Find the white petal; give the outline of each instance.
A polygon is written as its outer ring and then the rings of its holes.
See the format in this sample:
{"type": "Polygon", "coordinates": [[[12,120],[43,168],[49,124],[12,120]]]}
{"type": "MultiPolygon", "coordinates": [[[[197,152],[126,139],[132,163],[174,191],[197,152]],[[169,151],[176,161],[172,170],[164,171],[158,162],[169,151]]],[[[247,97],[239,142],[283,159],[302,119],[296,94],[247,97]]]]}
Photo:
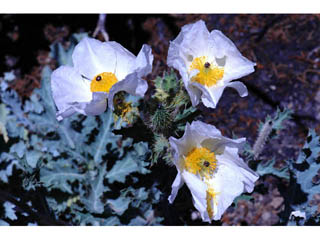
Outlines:
{"type": "Polygon", "coordinates": [[[52,72],[51,79],[51,86],[53,98],[57,107],[59,111],[57,116],[59,119],[72,115],[76,111],[83,112],[83,103],[90,102],[92,98],[92,94],[90,91],[90,82],[82,78],[80,74],[76,70],[71,67],[67,66],[62,66],[52,72]]]}
{"type": "Polygon", "coordinates": [[[152,66],[154,57],[153,56],[151,47],[148,45],[144,44],[138,55],[135,60],[134,67],[135,69],[133,70],[137,72],[139,77],[141,77],[145,76],[151,72],[152,70],[152,66]]]}
{"type": "Polygon", "coordinates": [[[204,105],[209,108],[216,108],[216,107],[225,87],[226,86],[213,87],[209,88],[196,82],[193,82],[189,84],[199,89],[201,92],[201,99],[204,105]]]}
{"type": "Polygon", "coordinates": [[[227,208],[233,203],[234,199],[238,196],[243,192],[244,186],[241,174],[237,170],[237,168],[231,167],[223,164],[219,164],[218,169],[214,176],[210,181],[210,184],[213,188],[216,193],[216,198],[213,202],[214,208],[213,207],[214,213],[214,220],[219,220],[227,208]],[[217,206],[215,203],[216,200],[217,206]]]}
{"type": "Polygon", "coordinates": [[[208,45],[208,41],[210,34],[204,22],[205,21],[200,20],[196,22],[195,23],[186,25],[182,27],[181,31],[175,41],[177,43],[180,45],[182,49],[184,49],[190,54],[194,57],[196,57],[203,56],[207,54],[208,45]]]}
{"type": "Polygon", "coordinates": [[[196,107],[199,103],[201,98],[202,92],[199,88],[196,87],[191,84],[188,84],[187,87],[185,83],[185,85],[186,89],[190,97],[191,102],[193,107],[196,107]]]}
{"type": "Polygon", "coordinates": [[[171,194],[168,199],[169,203],[172,204],[175,199],[178,192],[180,188],[181,188],[184,183],[184,181],[182,179],[180,171],[178,170],[177,176],[176,177],[172,185],[172,189],[171,194]]]}
{"type": "Polygon", "coordinates": [[[226,56],[226,60],[224,72],[224,80],[229,81],[240,78],[254,72],[254,67],[256,64],[250,61],[242,55],[232,41],[228,38],[219,30],[215,30],[210,33],[210,44],[212,48],[214,48],[216,58],[222,58],[226,56]]]}
{"type": "Polygon", "coordinates": [[[132,65],[130,68],[133,72],[123,77],[124,79],[115,84],[110,90],[109,94],[108,101],[109,108],[114,109],[113,103],[113,99],[115,94],[120,91],[124,91],[132,95],[137,96],[143,97],[148,88],[148,84],[142,77],[150,73],[152,70],[153,57],[151,48],[147,45],[143,45],[143,46],[139,53],[137,57],[131,61],[132,65]]]}
{"type": "Polygon", "coordinates": [[[114,73],[116,68],[116,62],[117,57],[116,52],[112,46],[112,44],[106,44],[92,38],[83,38],[80,42],[75,48],[72,57],[74,66],[80,74],[90,79],[91,80],[98,74],[105,72],[110,72],[114,73]]]}
{"type": "Polygon", "coordinates": [[[170,46],[169,46],[167,62],[168,66],[171,66],[179,70],[179,66],[176,65],[177,61],[182,61],[180,65],[189,65],[195,57],[202,56],[207,53],[209,33],[206,27],[204,22],[201,20],[194,23],[183,26],[179,34],[174,41],[170,42],[170,46]]]}
{"type": "Polygon", "coordinates": [[[130,74],[123,80],[114,84],[110,90],[108,97],[108,105],[110,109],[114,109],[113,102],[114,95],[118,92],[123,91],[135,96],[139,96],[143,97],[148,88],[148,86],[147,82],[143,79],[138,77],[138,76],[137,72],[133,72],[135,73],[130,74]]]}
{"type": "Polygon", "coordinates": [[[209,33],[206,27],[204,22],[201,20],[195,23],[186,25],[182,27],[181,31],[175,40],[171,42],[169,47],[167,61],[168,66],[173,67],[178,70],[183,80],[185,87],[190,95],[193,107],[199,103],[200,95],[200,91],[192,86],[189,86],[190,78],[188,72],[188,68],[192,62],[195,57],[203,56],[207,54],[209,33]]]}
{"type": "Polygon", "coordinates": [[[86,115],[98,115],[102,113],[106,110],[107,106],[107,102],[106,97],[107,99],[107,94],[103,92],[95,92],[91,95],[93,95],[93,98],[91,102],[87,104],[84,110],[86,115]]]}
{"type": "Polygon", "coordinates": [[[199,211],[201,216],[203,220],[208,220],[207,206],[206,202],[207,190],[207,185],[196,176],[186,171],[183,171],[182,174],[183,179],[187,185],[192,195],[194,207],[199,211]]]}
{"type": "Polygon", "coordinates": [[[129,73],[132,73],[135,67],[134,60],[135,62],[136,57],[130,52],[118,43],[116,42],[110,41],[112,42],[104,42],[103,45],[107,47],[111,47],[114,50],[115,54],[115,59],[116,65],[115,70],[111,71],[115,74],[119,81],[123,80],[129,73]]]}
{"type": "Polygon", "coordinates": [[[229,166],[233,166],[237,168],[239,173],[241,173],[242,179],[246,192],[252,192],[253,190],[255,181],[257,181],[259,177],[257,173],[250,169],[247,164],[243,161],[243,159],[239,157],[238,153],[238,149],[233,147],[229,147],[227,146],[222,156],[217,155],[217,160],[229,166]]]}
{"type": "Polygon", "coordinates": [[[202,146],[207,148],[219,154],[224,151],[225,147],[228,146],[232,147],[241,148],[244,146],[245,142],[245,138],[236,139],[232,139],[222,136],[221,132],[215,127],[213,125],[204,123],[205,122],[197,121],[193,121],[190,127],[190,134],[192,137],[194,139],[202,146]]]}
{"type": "Polygon", "coordinates": [[[231,87],[235,89],[236,89],[240,96],[240,97],[244,97],[248,95],[248,91],[246,87],[242,82],[237,81],[235,82],[231,82],[227,84],[227,87],[231,87]]]}
{"type": "Polygon", "coordinates": [[[169,142],[175,153],[174,156],[178,166],[180,166],[180,163],[177,163],[183,160],[183,156],[186,156],[193,148],[198,146],[202,139],[201,136],[196,134],[196,132],[191,129],[189,123],[187,123],[185,127],[185,131],[183,136],[179,139],[178,139],[171,137],[169,138],[169,142]],[[201,139],[198,138],[200,137],[201,139]]]}

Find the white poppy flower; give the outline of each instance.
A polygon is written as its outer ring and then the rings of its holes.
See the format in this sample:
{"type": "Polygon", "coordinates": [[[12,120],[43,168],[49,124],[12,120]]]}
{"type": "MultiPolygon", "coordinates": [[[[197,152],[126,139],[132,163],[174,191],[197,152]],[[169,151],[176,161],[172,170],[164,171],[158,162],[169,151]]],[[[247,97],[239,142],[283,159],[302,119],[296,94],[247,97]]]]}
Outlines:
{"type": "Polygon", "coordinates": [[[187,123],[183,137],[179,139],[171,137],[169,139],[170,145],[173,151],[174,163],[177,169],[178,173],[172,185],[172,192],[168,199],[171,204],[174,200],[180,187],[186,183],[191,192],[195,208],[199,211],[203,221],[210,222],[213,220],[219,220],[226,209],[231,205],[235,198],[245,191],[252,192],[254,187],[254,182],[258,179],[258,175],[250,169],[238,155],[238,150],[245,144],[245,138],[234,140],[222,136],[220,131],[213,126],[199,121],[194,121],[191,125],[187,123]]]}
{"type": "Polygon", "coordinates": [[[125,91],[130,94],[143,97],[148,87],[147,82],[141,78],[151,72],[152,68],[153,56],[150,46],[144,44],[137,57],[131,53],[119,44],[115,42],[101,42],[92,38],[83,38],[75,48],[72,57],[74,66],[61,66],[52,73],[51,79],[51,83],[53,98],[58,108],[57,119],[60,120],[71,115],[76,112],[87,115],[98,115],[105,111],[107,106],[107,98],[109,108],[113,109],[113,98],[116,93],[120,91],[125,91]]]}
{"type": "Polygon", "coordinates": [[[175,40],[170,42],[167,60],[168,65],[178,70],[184,83],[185,87],[189,94],[193,106],[199,105],[200,98],[205,106],[211,108],[215,108],[223,92],[225,87],[231,87],[236,89],[241,97],[247,96],[248,92],[246,86],[240,82],[231,82],[232,80],[240,78],[254,72],[254,67],[256,64],[243,57],[231,40],[226,37],[221,31],[215,30],[209,32],[204,22],[201,20],[195,23],[186,25],[182,27],[181,31],[175,40]]]}

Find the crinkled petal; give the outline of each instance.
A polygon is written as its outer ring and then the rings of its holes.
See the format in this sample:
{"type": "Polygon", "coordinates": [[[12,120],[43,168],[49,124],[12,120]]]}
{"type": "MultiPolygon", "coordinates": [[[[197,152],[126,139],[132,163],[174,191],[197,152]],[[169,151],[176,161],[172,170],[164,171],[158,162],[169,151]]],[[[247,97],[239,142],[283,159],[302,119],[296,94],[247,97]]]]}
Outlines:
{"type": "Polygon", "coordinates": [[[124,91],[132,95],[137,96],[143,97],[148,88],[148,86],[147,82],[143,79],[138,77],[138,76],[137,72],[133,72],[135,73],[130,74],[123,80],[113,85],[111,89],[110,90],[108,97],[108,104],[109,108],[114,109],[113,103],[113,99],[115,94],[121,91],[124,91]]]}
{"type": "Polygon", "coordinates": [[[218,164],[218,169],[214,176],[210,181],[210,185],[215,190],[216,194],[215,198],[212,203],[213,205],[213,215],[214,213],[213,220],[219,220],[227,208],[233,203],[234,199],[242,193],[244,189],[243,176],[238,172],[236,168],[222,164],[218,164]]]}
{"type": "Polygon", "coordinates": [[[235,82],[231,82],[227,84],[227,87],[231,87],[235,89],[237,91],[240,96],[240,97],[244,97],[248,95],[248,91],[246,87],[242,82],[236,81],[235,82]]]}
{"type": "MultiPolygon", "coordinates": [[[[188,74],[188,68],[192,62],[194,58],[205,55],[207,54],[209,33],[206,27],[204,22],[201,20],[195,23],[186,25],[182,27],[181,31],[175,40],[171,41],[168,52],[167,62],[168,66],[172,67],[178,70],[189,93],[194,89],[188,89],[188,84],[190,77],[188,74]]],[[[197,99],[191,99],[194,106],[195,100],[197,99]]]]}
{"type": "Polygon", "coordinates": [[[207,206],[206,202],[207,190],[207,185],[196,176],[186,171],[182,171],[182,177],[185,182],[187,185],[192,195],[193,201],[193,203],[195,207],[199,212],[203,220],[208,220],[207,206]]]}
{"type": "Polygon", "coordinates": [[[112,44],[103,43],[98,40],[91,38],[85,37],[87,38],[82,39],[79,43],[75,48],[72,57],[74,66],[77,71],[82,75],[91,80],[98,74],[105,72],[110,72],[115,73],[116,68],[117,64],[117,58],[121,59],[120,58],[119,53],[118,55],[112,44]]]}
{"type": "Polygon", "coordinates": [[[148,88],[148,84],[142,77],[150,73],[152,70],[153,57],[151,48],[147,45],[143,45],[143,46],[138,55],[135,59],[133,63],[133,72],[129,74],[122,80],[115,84],[111,89],[109,93],[108,100],[108,104],[109,108],[114,109],[113,103],[113,99],[115,94],[120,91],[124,91],[132,95],[143,97],[148,88]]]}
{"type": "MultiPolygon", "coordinates": [[[[244,97],[248,95],[248,91],[246,87],[242,82],[237,81],[235,82],[231,82],[221,86],[214,86],[209,88],[200,84],[196,82],[193,82],[189,84],[189,89],[191,85],[195,90],[196,89],[201,92],[196,92],[194,89],[191,94],[189,90],[189,94],[192,101],[192,96],[196,95],[200,97],[204,105],[209,108],[216,108],[217,105],[221,97],[223,92],[226,87],[230,87],[234,88],[238,92],[241,97],[244,97]]],[[[200,100],[198,100],[195,105],[193,103],[193,106],[198,105],[199,101],[200,100]]]]}
{"type": "Polygon", "coordinates": [[[182,161],[183,157],[187,155],[192,149],[198,145],[198,141],[200,143],[202,139],[198,139],[199,135],[194,135],[194,131],[191,131],[190,125],[191,124],[187,123],[185,129],[184,135],[179,139],[172,137],[169,138],[169,142],[174,151],[174,156],[177,167],[179,167],[181,164],[177,162],[182,161]]]}
{"type": "Polygon", "coordinates": [[[243,161],[243,159],[239,157],[238,152],[238,148],[232,147],[227,146],[224,151],[223,155],[217,155],[217,160],[226,165],[231,166],[238,169],[238,172],[242,174],[242,180],[244,183],[245,190],[248,192],[252,192],[254,187],[254,182],[258,180],[259,177],[257,173],[250,169],[247,164],[243,161]]]}
{"type": "Polygon", "coordinates": [[[198,144],[211,150],[219,154],[224,151],[225,147],[227,146],[232,147],[241,148],[244,146],[245,142],[245,138],[236,139],[232,139],[222,136],[221,132],[215,127],[211,124],[207,124],[201,121],[193,121],[191,125],[189,130],[190,134],[193,138],[197,140],[198,144]]]}
{"type": "Polygon", "coordinates": [[[95,92],[91,95],[93,95],[93,98],[91,102],[87,104],[84,110],[86,115],[98,115],[104,112],[106,112],[105,111],[107,107],[107,93],[101,92],[95,92]]]}
{"type": "Polygon", "coordinates": [[[201,99],[204,105],[209,108],[216,108],[216,107],[225,87],[226,86],[222,86],[209,88],[200,84],[196,82],[193,82],[189,84],[199,89],[201,92],[201,99]]]}
{"type": "MultiPolygon", "coordinates": [[[[183,26],[178,36],[174,42],[175,42],[180,45],[181,49],[183,50],[181,54],[186,54],[186,53],[192,56],[193,58],[201,56],[207,54],[208,45],[208,41],[210,34],[204,22],[204,21],[201,20],[197,21],[197,22],[183,26]]],[[[184,57],[190,57],[185,55],[184,57]]]]}
{"type": "Polygon", "coordinates": [[[137,72],[139,78],[147,75],[148,74],[152,71],[152,66],[154,57],[153,56],[151,47],[148,45],[144,44],[141,49],[135,60],[134,65],[134,71],[137,72]]]}
{"type": "Polygon", "coordinates": [[[175,199],[177,194],[179,190],[182,186],[184,183],[183,179],[182,179],[180,171],[179,172],[179,169],[176,177],[172,185],[172,189],[171,194],[168,199],[169,203],[172,204],[175,199]]]}
{"type": "Polygon", "coordinates": [[[226,60],[224,68],[224,80],[229,81],[240,78],[254,72],[254,67],[256,64],[252,62],[243,56],[239,51],[232,41],[224,35],[221,31],[217,30],[213,30],[210,34],[210,45],[214,50],[215,57],[220,58],[226,57],[226,60]]]}
{"type": "Polygon", "coordinates": [[[115,74],[119,81],[120,81],[125,78],[128,74],[132,73],[135,67],[135,61],[136,57],[130,52],[128,50],[118,43],[113,41],[109,41],[111,42],[104,42],[103,45],[106,46],[111,47],[115,53],[115,70],[111,71],[115,74]]]}
{"type": "Polygon", "coordinates": [[[57,117],[61,120],[65,117],[72,115],[75,111],[83,113],[84,103],[92,101],[92,94],[90,91],[90,82],[82,78],[80,74],[73,68],[68,66],[61,66],[52,73],[51,78],[51,86],[53,98],[56,105],[59,111],[57,117]]]}

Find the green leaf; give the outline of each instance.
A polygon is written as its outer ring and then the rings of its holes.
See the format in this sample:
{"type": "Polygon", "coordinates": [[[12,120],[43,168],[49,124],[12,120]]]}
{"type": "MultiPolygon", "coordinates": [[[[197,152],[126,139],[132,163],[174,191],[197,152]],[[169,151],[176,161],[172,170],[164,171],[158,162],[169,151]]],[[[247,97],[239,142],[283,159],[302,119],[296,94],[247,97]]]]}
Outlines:
{"type": "Polygon", "coordinates": [[[100,117],[102,121],[101,127],[100,125],[99,128],[99,132],[95,140],[91,145],[85,146],[86,150],[89,152],[93,149],[94,149],[94,153],[93,157],[94,161],[96,164],[100,164],[102,162],[102,158],[107,152],[107,145],[111,146],[110,147],[110,150],[118,148],[117,147],[117,141],[121,139],[121,136],[115,135],[112,131],[114,125],[112,113],[111,111],[107,111],[107,112],[101,115],[100,117]]]}
{"type": "Polygon", "coordinates": [[[116,181],[124,183],[125,181],[126,176],[134,172],[138,172],[144,174],[148,173],[150,171],[144,167],[150,165],[143,160],[147,160],[147,155],[150,151],[147,146],[147,143],[145,143],[139,142],[141,143],[134,144],[134,151],[131,151],[127,153],[123,159],[116,162],[116,163],[108,173],[107,172],[106,178],[108,179],[109,183],[112,183],[116,181]]]}
{"type": "Polygon", "coordinates": [[[59,163],[52,163],[51,169],[47,168],[41,168],[40,171],[40,181],[50,190],[54,188],[59,189],[62,191],[67,192],[71,194],[73,193],[71,186],[71,183],[75,182],[76,180],[81,181],[85,180],[85,175],[80,173],[75,169],[71,168],[67,165],[63,166],[64,162],[60,161],[59,163]]]}
{"type": "Polygon", "coordinates": [[[288,172],[288,167],[286,166],[280,169],[276,168],[274,168],[275,160],[276,159],[272,159],[272,160],[267,162],[264,164],[259,164],[256,171],[260,176],[262,176],[270,174],[289,180],[290,179],[289,170],[288,172]]]}
{"type": "Polygon", "coordinates": [[[3,182],[8,183],[8,177],[12,176],[13,167],[16,166],[16,168],[21,168],[19,162],[16,158],[11,155],[6,153],[2,153],[0,156],[0,166],[2,166],[5,168],[1,169],[0,170],[0,178],[3,182]]]}
{"type": "Polygon", "coordinates": [[[22,158],[25,154],[26,150],[26,146],[24,142],[21,141],[11,146],[10,151],[12,153],[16,153],[19,158],[22,158]]]}
{"type": "Polygon", "coordinates": [[[118,215],[122,215],[128,208],[130,202],[130,198],[120,197],[115,200],[109,199],[108,199],[107,203],[112,210],[118,215]]]}
{"type": "Polygon", "coordinates": [[[38,152],[40,151],[30,150],[32,151],[27,151],[26,154],[26,160],[30,167],[35,168],[39,160],[43,154],[44,153],[38,152]]]}
{"type": "Polygon", "coordinates": [[[94,178],[91,182],[90,186],[91,186],[90,194],[88,199],[84,198],[83,197],[82,201],[86,206],[88,210],[94,213],[103,213],[104,209],[104,206],[101,200],[101,198],[104,192],[111,191],[108,187],[103,184],[103,181],[105,177],[106,172],[106,168],[105,164],[100,167],[98,176],[94,178]]]}
{"type": "MultiPolygon", "coordinates": [[[[320,183],[319,179],[320,169],[320,164],[318,160],[319,155],[320,151],[320,138],[312,128],[309,132],[307,139],[295,163],[292,164],[292,169],[297,182],[301,186],[301,190],[307,194],[307,200],[300,204],[293,206],[294,210],[300,210],[306,212],[306,216],[307,220],[311,217],[315,217],[317,215],[318,207],[319,206],[310,204],[315,194],[320,194],[320,183]]],[[[313,218],[318,222],[319,222],[319,218],[313,218]]]]}
{"type": "Polygon", "coordinates": [[[9,226],[9,224],[1,219],[0,220],[0,226],[9,226]]]}
{"type": "Polygon", "coordinates": [[[2,135],[5,142],[7,143],[8,141],[9,140],[7,131],[6,126],[7,120],[7,116],[9,112],[6,108],[7,107],[3,104],[0,104],[0,135],[2,135]]]}
{"type": "Polygon", "coordinates": [[[6,201],[3,205],[5,210],[5,217],[10,219],[11,220],[16,220],[18,219],[15,213],[14,207],[16,206],[10,202],[6,201]]]}

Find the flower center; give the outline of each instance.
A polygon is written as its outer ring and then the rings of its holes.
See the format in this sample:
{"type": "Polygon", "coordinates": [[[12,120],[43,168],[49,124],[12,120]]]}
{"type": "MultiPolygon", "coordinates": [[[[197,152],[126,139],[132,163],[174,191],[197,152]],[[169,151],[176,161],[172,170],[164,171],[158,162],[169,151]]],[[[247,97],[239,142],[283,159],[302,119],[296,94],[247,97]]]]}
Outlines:
{"type": "Polygon", "coordinates": [[[109,93],[110,90],[113,85],[118,82],[117,78],[116,78],[115,74],[114,74],[110,72],[104,72],[97,75],[92,79],[90,87],[91,92],[105,92],[109,93]]]}
{"type": "Polygon", "coordinates": [[[202,177],[204,177],[208,180],[212,175],[217,165],[217,161],[214,153],[212,152],[208,149],[203,147],[198,147],[200,148],[195,148],[190,151],[185,158],[185,166],[187,170],[188,171],[194,174],[198,174],[202,177]]]}
{"type": "Polygon", "coordinates": [[[193,82],[197,82],[208,87],[210,87],[216,85],[218,81],[222,79],[224,74],[224,68],[216,65],[207,61],[207,57],[204,56],[200,57],[194,58],[189,68],[189,72],[195,69],[199,70],[199,73],[195,76],[192,79],[193,82]]]}

